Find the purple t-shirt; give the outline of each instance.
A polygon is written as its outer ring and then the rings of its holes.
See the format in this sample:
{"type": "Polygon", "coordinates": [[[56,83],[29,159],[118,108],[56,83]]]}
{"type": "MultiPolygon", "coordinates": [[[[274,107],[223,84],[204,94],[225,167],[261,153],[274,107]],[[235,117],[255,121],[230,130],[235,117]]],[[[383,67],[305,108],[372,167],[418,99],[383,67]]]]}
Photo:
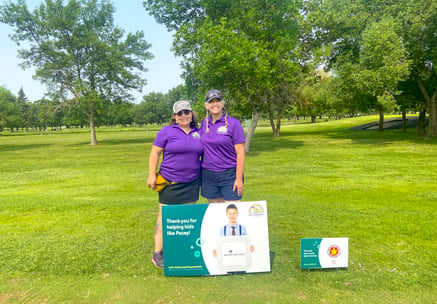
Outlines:
{"type": "Polygon", "coordinates": [[[153,145],[159,147],[164,148],[163,157],[160,168],[162,176],[171,181],[185,183],[193,181],[200,176],[201,166],[201,157],[203,153],[203,148],[200,139],[200,135],[197,128],[193,128],[188,135],[177,124],[164,127],[158,132],[153,144],[153,145]]]}
{"type": "Polygon", "coordinates": [[[225,117],[224,115],[214,123],[212,122],[212,118],[208,116],[209,124],[209,133],[206,135],[206,120],[203,120],[201,126],[200,131],[204,152],[202,164],[202,168],[211,171],[224,171],[232,168],[236,168],[236,154],[234,145],[246,142],[245,141],[244,131],[239,121],[231,116],[227,116],[228,125],[226,128],[225,117]]]}

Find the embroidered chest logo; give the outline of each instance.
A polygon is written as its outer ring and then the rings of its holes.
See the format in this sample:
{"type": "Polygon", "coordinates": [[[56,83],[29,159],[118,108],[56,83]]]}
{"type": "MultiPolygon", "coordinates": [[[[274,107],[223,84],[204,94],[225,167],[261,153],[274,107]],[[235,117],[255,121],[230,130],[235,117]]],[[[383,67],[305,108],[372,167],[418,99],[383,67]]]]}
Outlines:
{"type": "Polygon", "coordinates": [[[225,134],[229,131],[228,130],[226,126],[222,126],[217,129],[217,133],[221,134],[225,134]]]}
{"type": "Polygon", "coordinates": [[[197,132],[193,132],[192,135],[193,138],[196,139],[200,139],[200,134],[197,132]]]}

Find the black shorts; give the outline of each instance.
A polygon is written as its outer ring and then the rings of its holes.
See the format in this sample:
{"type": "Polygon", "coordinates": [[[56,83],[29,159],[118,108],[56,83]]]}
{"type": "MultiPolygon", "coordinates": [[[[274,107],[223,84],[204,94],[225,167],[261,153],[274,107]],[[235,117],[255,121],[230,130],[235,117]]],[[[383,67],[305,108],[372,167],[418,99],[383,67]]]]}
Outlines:
{"type": "Polygon", "coordinates": [[[187,183],[178,183],[169,185],[164,188],[159,194],[159,201],[161,204],[165,204],[169,205],[174,204],[181,204],[198,201],[199,197],[199,192],[201,179],[199,178],[191,182],[187,183]]]}

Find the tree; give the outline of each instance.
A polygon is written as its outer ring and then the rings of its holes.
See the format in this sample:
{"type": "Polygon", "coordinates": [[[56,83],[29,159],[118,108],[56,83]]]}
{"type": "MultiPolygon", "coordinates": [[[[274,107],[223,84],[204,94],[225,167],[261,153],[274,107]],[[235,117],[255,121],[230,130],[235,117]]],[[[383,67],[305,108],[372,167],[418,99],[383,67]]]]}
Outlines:
{"type": "Polygon", "coordinates": [[[111,103],[131,99],[130,90],[141,90],[147,81],[141,78],[141,72],[147,71],[144,65],[145,61],[152,58],[152,54],[147,51],[150,46],[144,39],[144,32],[128,33],[125,38],[125,32],[113,24],[114,6],[106,0],[71,0],[64,6],[62,0],[47,0],[31,13],[24,0],[19,0],[15,3],[10,3],[0,6],[0,22],[10,25],[14,28],[14,33],[11,37],[19,46],[21,42],[28,42],[29,48],[20,50],[19,55],[23,60],[23,67],[35,66],[36,71],[35,78],[48,85],[51,90],[53,97],[64,100],[68,100],[83,111],[88,118],[91,134],[91,145],[97,145],[97,139],[95,129],[95,120],[105,102],[111,103]]]}
{"type": "Polygon", "coordinates": [[[226,23],[223,19],[220,25],[211,27],[208,25],[198,29],[198,35],[203,37],[202,46],[195,56],[187,59],[191,65],[192,74],[203,83],[202,88],[206,91],[206,85],[212,88],[223,88],[223,93],[227,96],[226,101],[226,107],[237,110],[245,116],[252,119],[251,124],[246,133],[246,151],[249,151],[250,142],[258,122],[262,115],[266,110],[268,99],[271,94],[271,89],[268,76],[268,55],[265,49],[257,45],[262,43],[253,41],[243,33],[238,33],[227,27],[226,23]]]}
{"type": "Polygon", "coordinates": [[[411,59],[411,77],[416,83],[423,96],[429,116],[429,123],[428,136],[433,137],[437,137],[437,39],[436,35],[437,31],[437,1],[432,1],[422,0],[409,2],[405,0],[405,4],[401,7],[399,15],[402,17],[403,37],[407,45],[410,61],[411,59]]]}
{"type": "Polygon", "coordinates": [[[73,126],[76,127],[80,127],[82,128],[88,124],[87,119],[87,118],[84,112],[79,109],[81,108],[77,107],[71,106],[72,102],[70,102],[65,105],[67,106],[62,107],[62,110],[65,114],[63,120],[67,128],[69,128],[73,126]]]}
{"type": "Polygon", "coordinates": [[[367,25],[377,23],[385,19],[391,18],[396,24],[396,34],[402,38],[410,64],[410,73],[409,78],[414,81],[422,93],[426,108],[429,114],[429,127],[428,136],[437,137],[437,108],[436,104],[437,94],[437,40],[435,36],[437,29],[437,1],[419,0],[414,1],[406,0],[391,1],[379,0],[314,0],[305,2],[306,20],[310,25],[312,36],[311,46],[321,46],[332,49],[329,56],[325,57],[331,67],[335,66],[339,67],[344,64],[358,64],[363,41],[362,34],[366,29],[367,25]]]}
{"type": "Polygon", "coordinates": [[[306,113],[312,117],[312,123],[316,123],[316,117],[319,116],[328,111],[328,105],[330,96],[332,95],[331,90],[332,87],[331,82],[332,79],[330,75],[322,70],[314,71],[310,70],[310,74],[301,74],[306,78],[300,81],[300,85],[298,89],[300,98],[299,99],[301,107],[306,110],[306,113]]]}
{"type": "Polygon", "coordinates": [[[34,102],[38,110],[37,115],[37,126],[41,133],[42,131],[47,132],[49,126],[52,126],[54,108],[50,101],[46,99],[41,99],[34,102]]]}
{"type": "Polygon", "coordinates": [[[250,142],[258,121],[264,112],[269,112],[271,102],[276,102],[278,115],[283,110],[278,101],[283,88],[293,82],[297,68],[296,52],[298,41],[298,31],[299,7],[297,2],[286,0],[264,1],[251,0],[243,1],[225,1],[203,0],[180,1],[173,3],[163,0],[146,0],[144,5],[157,21],[166,25],[169,29],[177,31],[174,46],[176,54],[184,57],[184,76],[189,92],[196,92],[199,100],[203,99],[204,93],[211,88],[221,89],[226,96],[227,102],[226,106],[241,114],[242,118],[251,118],[251,124],[246,135],[246,151],[249,151],[250,142]]]}
{"type": "Polygon", "coordinates": [[[27,100],[27,98],[24,92],[23,88],[20,88],[16,98],[16,102],[21,115],[20,114],[19,125],[18,127],[24,128],[25,126],[28,130],[28,126],[27,124],[29,120],[29,104],[27,100]]]}
{"type": "Polygon", "coordinates": [[[143,122],[147,124],[158,123],[158,124],[170,121],[172,113],[172,103],[167,99],[163,93],[158,93],[152,92],[145,96],[140,104],[136,106],[136,117],[135,121],[139,123],[143,122]]]}
{"type": "MultiPolygon", "coordinates": [[[[396,99],[396,103],[398,107],[402,114],[402,128],[405,133],[407,130],[407,120],[406,116],[407,110],[413,110],[415,111],[420,108],[420,101],[422,97],[421,93],[415,81],[410,78],[405,81],[398,83],[398,89],[402,93],[395,97],[396,99]]],[[[423,136],[426,134],[424,126],[426,124],[421,122],[418,125],[418,129],[417,131],[419,136],[423,136]]],[[[420,113],[418,117],[421,117],[420,113]]]]}
{"type": "MultiPolygon", "coordinates": [[[[172,107],[174,103],[179,100],[189,100],[186,90],[185,86],[179,85],[171,89],[165,94],[161,93],[152,92],[143,97],[143,99],[140,103],[133,106],[131,113],[134,122],[141,125],[141,124],[164,123],[169,122],[172,116],[172,107]]],[[[197,114],[204,113],[197,111],[197,114]]]]}
{"type": "Polygon", "coordinates": [[[394,21],[391,17],[387,17],[378,22],[371,23],[362,33],[362,46],[360,52],[360,72],[359,74],[361,87],[368,94],[377,98],[380,117],[378,130],[383,132],[384,118],[384,111],[394,107],[394,96],[401,94],[397,89],[399,82],[406,80],[409,74],[409,63],[407,59],[407,53],[402,40],[396,33],[396,25],[394,21]]]}
{"type": "Polygon", "coordinates": [[[13,132],[15,127],[17,127],[20,119],[20,111],[18,107],[16,102],[16,98],[9,90],[4,87],[0,86],[0,132],[4,128],[10,128],[11,132],[13,132]]]}

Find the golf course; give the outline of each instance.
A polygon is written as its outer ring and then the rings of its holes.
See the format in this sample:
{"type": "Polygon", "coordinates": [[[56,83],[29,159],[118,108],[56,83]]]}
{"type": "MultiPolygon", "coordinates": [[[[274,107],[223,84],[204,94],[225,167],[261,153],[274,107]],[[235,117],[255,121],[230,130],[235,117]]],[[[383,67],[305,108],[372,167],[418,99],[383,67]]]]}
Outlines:
{"type": "MultiPolygon", "coordinates": [[[[158,207],[157,194],[146,187],[149,153],[157,132],[162,126],[97,129],[98,146],[91,146],[89,129],[66,129],[46,132],[0,132],[0,303],[302,303],[437,303],[437,139],[418,137],[416,129],[391,129],[382,131],[351,129],[378,120],[378,116],[363,116],[355,118],[308,123],[283,120],[280,137],[273,137],[268,121],[263,121],[257,128],[246,156],[244,201],[267,201],[271,272],[220,276],[168,277],[151,262],[154,245],[154,230],[158,207]],[[350,240],[348,267],[339,269],[300,269],[300,239],[346,237],[350,240]]],[[[198,204],[208,203],[202,197],[198,204]]]]}

